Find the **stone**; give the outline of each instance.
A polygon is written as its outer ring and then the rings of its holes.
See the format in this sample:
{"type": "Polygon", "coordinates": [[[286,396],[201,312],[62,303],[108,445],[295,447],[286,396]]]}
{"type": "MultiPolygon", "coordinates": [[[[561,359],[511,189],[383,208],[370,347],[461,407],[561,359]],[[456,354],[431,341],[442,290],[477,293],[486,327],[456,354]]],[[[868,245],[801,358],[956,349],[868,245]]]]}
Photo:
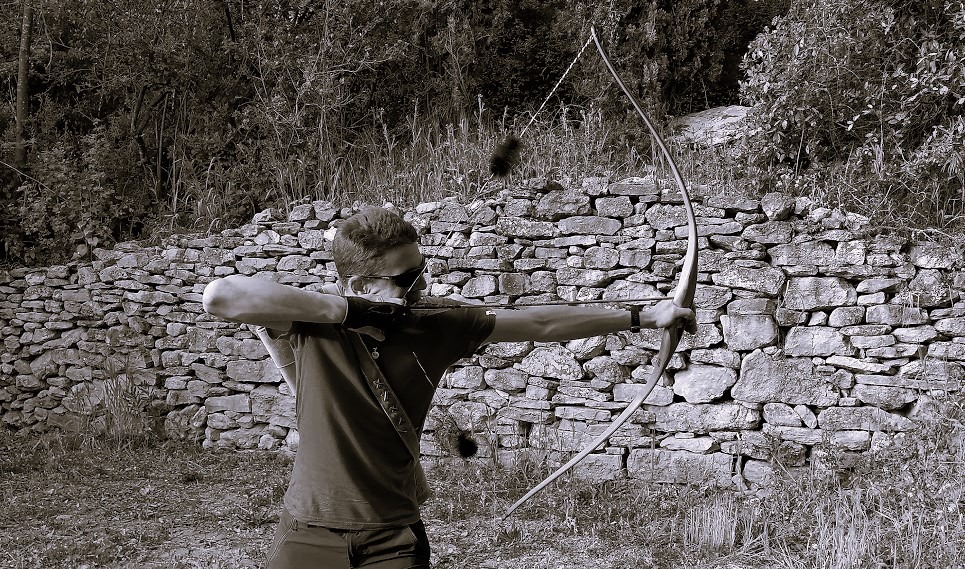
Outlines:
{"type": "Polygon", "coordinates": [[[623,457],[620,455],[604,454],[590,454],[583,459],[573,470],[573,474],[576,478],[596,482],[611,481],[627,478],[627,473],[623,466],[623,457]]]}
{"type": "Polygon", "coordinates": [[[684,451],[674,451],[663,449],[632,449],[627,460],[627,473],[630,478],[651,482],[698,485],[705,487],[709,486],[728,487],[732,484],[734,458],[725,453],[697,454],[684,451]]]}
{"type": "Polygon", "coordinates": [[[761,224],[751,225],[745,228],[741,235],[744,240],[762,244],[785,244],[791,242],[793,234],[793,224],[783,221],[769,221],[761,224]]]}
{"type": "Polygon", "coordinates": [[[725,315],[720,317],[725,341],[730,350],[748,351],[774,344],[777,340],[779,331],[776,321],[771,315],[737,315],[731,316],[725,315]]]}
{"type": "Polygon", "coordinates": [[[489,369],[485,371],[484,376],[485,383],[489,386],[495,389],[506,392],[515,392],[525,390],[529,376],[526,372],[516,369],[508,368],[510,369],[489,369]]]}
{"type": "Polygon", "coordinates": [[[829,445],[833,448],[846,451],[861,452],[869,450],[871,446],[872,433],[862,430],[853,430],[849,431],[836,431],[829,434],[828,441],[829,445]]]}
{"type": "Polygon", "coordinates": [[[61,403],[67,411],[83,415],[89,415],[93,410],[104,402],[106,395],[104,383],[101,379],[96,381],[79,383],[72,386],[65,397],[61,401],[61,403]]]}
{"type": "Polygon", "coordinates": [[[238,422],[223,413],[211,413],[206,416],[205,424],[213,429],[224,430],[228,430],[238,428],[239,426],[238,422]]]}
{"type": "Polygon", "coordinates": [[[796,277],[788,280],[784,296],[786,307],[793,310],[821,310],[856,304],[857,294],[853,287],[844,279],[831,277],[796,277]]]}
{"type": "Polygon", "coordinates": [[[579,360],[586,360],[600,356],[606,351],[606,337],[602,336],[593,336],[591,337],[572,340],[566,343],[565,347],[579,360]]]}
{"type": "Polygon", "coordinates": [[[903,291],[895,295],[891,302],[895,304],[908,304],[921,307],[933,307],[951,304],[953,297],[950,282],[940,271],[933,269],[921,269],[915,277],[911,280],[903,291]]]}
{"type": "Polygon", "coordinates": [[[664,407],[654,407],[650,409],[655,415],[654,425],[657,430],[665,432],[683,432],[704,433],[723,430],[736,430],[756,428],[761,423],[761,413],[739,404],[726,402],[717,404],[693,404],[680,402],[664,407]]]}
{"type": "Polygon", "coordinates": [[[451,388],[476,389],[482,388],[485,384],[485,370],[479,366],[468,366],[455,369],[448,372],[443,380],[446,385],[451,388]]]}
{"type": "Polygon", "coordinates": [[[675,374],[673,390],[675,394],[683,396],[688,403],[707,403],[722,398],[729,388],[737,382],[737,375],[735,371],[729,368],[698,364],[693,364],[686,369],[675,374]]]}
{"type": "Polygon", "coordinates": [[[249,393],[252,416],[256,422],[291,427],[296,427],[295,408],[295,398],[289,395],[282,394],[277,387],[270,385],[259,385],[249,393]]]}
{"type": "MultiPolygon", "coordinates": [[[[675,118],[672,123],[675,134],[671,137],[671,141],[704,146],[717,146],[738,140],[743,137],[746,128],[744,119],[750,107],[735,105],[717,107],[675,118]]],[[[719,197],[732,197],[735,201],[722,203],[731,203],[738,207],[751,207],[746,203],[752,201],[745,198],[738,201],[736,196],[729,193],[719,197]]]]}
{"type": "Polygon", "coordinates": [[[878,373],[889,374],[895,370],[895,366],[888,364],[884,364],[873,361],[844,356],[832,356],[827,358],[826,363],[829,365],[844,369],[852,372],[873,374],[878,373]]]}
{"type": "Polygon", "coordinates": [[[165,402],[169,407],[179,407],[185,405],[197,404],[203,402],[200,398],[192,394],[186,389],[167,390],[165,402]]]}
{"type": "Polygon", "coordinates": [[[667,230],[682,226],[686,227],[688,225],[686,209],[681,206],[662,204],[648,208],[644,215],[649,224],[655,229],[660,230],[667,230]]]}
{"type": "Polygon", "coordinates": [[[805,405],[796,405],[793,410],[801,419],[807,427],[813,429],[818,427],[817,415],[809,408],[805,405]]]}
{"type": "Polygon", "coordinates": [[[652,258],[652,253],[648,250],[619,250],[619,265],[626,267],[645,268],[650,265],[652,258]]]}
{"type": "MultiPolygon", "coordinates": [[[[615,385],[613,389],[613,400],[619,402],[630,402],[645,391],[645,385],[641,384],[632,384],[627,383],[615,385]]],[[[669,388],[657,384],[644,400],[644,404],[649,405],[666,406],[673,402],[673,391],[669,388]]]]}
{"type": "Polygon", "coordinates": [[[779,266],[808,265],[829,265],[835,258],[835,250],[827,243],[816,241],[778,245],[768,249],[768,253],[771,258],[772,264],[779,266]]]}
{"type": "Polygon", "coordinates": [[[735,265],[730,265],[712,276],[714,284],[723,287],[728,287],[749,290],[761,293],[769,297],[776,297],[783,289],[786,279],[784,272],[779,269],[766,267],[762,268],[748,268],[735,265]]]}
{"type": "Polygon", "coordinates": [[[855,354],[855,349],[838,329],[829,327],[817,326],[796,326],[789,330],[785,339],[784,352],[791,357],[814,356],[849,355],[855,354]]]}
{"type": "Polygon", "coordinates": [[[965,381],[965,366],[959,362],[933,359],[926,359],[922,360],[915,360],[901,366],[899,370],[899,376],[919,381],[938,382],[954,385],[965,381]]]}
{"type": "Polygon", "coordinates": [[[526,355],[532,351],[534,347],[533,342],[502,342],[500,343],[490,344],[485,347],[485,353],[494,356],[502,358],[520,358],[526,355]]]}
{"type": "Polygon", "coordinates": [[[628,196],[620,196],[616,197],[600,197],[595,200],[595,204],[598,215],[608,217],[612,217],[620,219],[628,217],[634,213],[633,205],[628,196]]]}
{"type": "MultiPolygon", "coordinates": [[[[254,361],[248,360],[236,360],[228,362],[225,375],[229,378],[239,382],[262,383],[277,383],[283,380],[280,371],[271,360],[254,361]]],[[[217,376],[206,379],[216,379],[217,376]]]]}
{"type": "Polygon", "coordinates": [[[595,287],[607,286],[613,279],[612,275],[607,271],[596,269],[568,268],[559,269],[556,276],[558,284],[562,286],[595,287]]]}
{"type": "Polygon", "coordinates": [[[534,425],[551,423],[555,418],[553,412],[548,410],[526,408],[513,404],[500,408],[497,412],[497,419],[517,421],[534,424],[534,425]]]}
{"type": "Polygon", "coordinates": [[[613,300],[651,298],[661,295],[660,291],[651,284],[628,281],[617,281],[612,284],[607,286],[602,295],[602,299],[613,300]]]}
{"type": "Polygon", "coordinates": [[[468,298],[482,298],[494,294],[499,288],[498,281],[496,277],[492,275],[483,275],[481,276],[472,278],[462,287],[462,295],[468,298]]]}
{"type": "Polygon", "coordinates": [[[167,437],[177,440],[182,440],[199,441],[204,435],[204,430],[198,428],[192,424],[192,420],[202,407],[197,404],[193,404],[174,410],[165,415],[164,426],[164,430],[167,437]]]}
{"type": "Polygon", "coordinates": [[[264,433],[264,429],[260,427],[251,427],[247,428],[241,428],[225,431],[220,433],[216,446],[222,448],[253,449],[258,448],[259,443],[264,433]]]}
{"type": "Polygon", "coordinates": [[[882,304],[877,305],[868,306],[865,319],[867,323],[874,324],[879,323],[899,327],[917,326],[928,323],[928,314],[922,309],[904,305],[882,304]]]}
{"type": "Polygon", "coordinates": [[[215,340],[215,344],[218,350],[221,354],[233,356],[243,356],[248,359],[255,360],[265,359],[268,355],[267,349],[261,341],[253,338],[239,339],[232,336],[218,336],[215,340]]]}
{"type": "Polygon", "coordinates": [[[825,433],[820,429],[813,429],[805,427],[798,427],[764,424],[763,429],[764,434],[780,441],[786,441],[806,446],[811,446],[819,444],[823,441],[825,433]]]}
{"type": "Polygon", "coordinates": [[[893,293],[897,291],[901,285],[905,284],[905,280],[893,278],[872,278],[861,281],[855,288],[858,293],[872,293],[884,292],[893,293]]]}
{"type": "Polygon", "coordinates": [[[783,403],[765,403],[763,407],[763,420],[768,424],[779,426],[783,426],[798,427],[802,425],[802,419],[794,410],[791,406],[783,403]]]}
{"type": "Polygon", "coordinates": [[[597,246],[589,248],[584,254],[583,259],[583,267],[591,269],[611,269],[615,267],[620,263],[621,255],[620,251],[612,247],[602,247],[597,246]]]}
{"type": "Polygon", "coordinates": [[[595,422],[604,422],[611,420],[611,412],[604,410],[598,410],[587,407],[575,406],[557,405],[554,410],[555,415],[561,419],[582,421],[595,422]]]}
{"type": "Polygon", "coordinates": [[[862,402],[872,406],[887,410],[891,410],[900,409],[906,405],[915,401],[919,398],[917,394],[914,390],[898,387],[894,387],[857,383],[852,390],[852,395],[862,402]]]}
{"type": "Polygon", "coordinates": [[[554,223],[550,222],[533,221],[520,217],[502,217],[496,222],[495,231],[497,234],[502,236],[534,239],[543,238],[551,238],[557,236],[560,232],[554,223]]]}
{"type": "Polygon", "coordinates": [[[768,219],[778,221],[786,219],[794,211],[795,205],[795,199],[791,196],[782,193],[772,192],[764,195],[760,200],[760,207],[768,219]]]}
{"type": "Polygon", "coordinates": [[[528,374],[559,379],[579,380],[583,378],[584,372],[582,368],[571,352],[560,346],[536,348],[514,367],[528,374]]]}
{"type": "Polygon", "coordinates": [[[251,401],[248,395],[244,394],[237,394],[235,395],[210,397],[205,400],[204,405],[209,413],[221,411],[232,411],[242,413],[251,413],[251,401]]]}
{"type": "Polygon", "coordinates": [[[630,379],[631,374],[628,368],[616,362],[612,357],[606,356],[598,356],[586,362],[583,366],[584,370],[595,380],[604,382],[610,384],[624,383],[630,379]]]}
{"type": "Polygon", "coordinates": [[[847,306],[834,308],[828,318],[828,325],[834,327],[845,327],[859,324],[863,322],[866,308],[862,306],[847,306]]]}
{"type": "Polygon", "coordinates": [[[483,432],[487,431],[488,420],[496,411],[483,403],[466,401],[461,401],[453,404],[448,408],[448,412],[454,421],[457,427],[463,431],[474,433],[483,432]]]}
{"type": "Polygon", "coordinates": [[[733,369],[739,369],[740,365],[741,357],[738,352],[724,348],[714,348],[712,349],[696,349],[691,351],[690,356],[691,362],[695,362],[727,367],[733,369]]]}
{"type": "Polygon", "coordinates": [[[914,424],[911,420],[899,415],[893,414],[875,407],[832,407],[818,413],[818,419],[821,429],[828,431],[855,430],[892,432],[901,431],[908,431],[914,429],[914,424]]]}
{"type": "Polygon", "coordinates": [[[861,350],[887,347],[896,344],[895,336],[888,334],[886,335],[864,336],[853,336],[850,338],[850,342],[853,347],[861,350]]]}
{"type": "Polygon", "coordinates": [[[931,357],[952,360],[965,360],[965,343],[945,342],[936,342],[929,345],[927,355],[931,357]]]}
{"type": "Polygon", "coordinates": [[[833,267],[839,267],[843,265],[849,265],[858,266],[864,264],[867,252],[867,245],[866,241],[860,240],[855,241],[843,241],[838,243],[835,252],[834,257],[829,264],[833,267]]]}
{"type": "Polygon", "coordinates": [[[836,404],[839,397],[833,386],[815,372],[814,365],[809,359],[775,357],[758,350],[746,356],[742,363],[738,381],[731,389],[731,395],[735,400],[753,403],[781,402],[789,404],[803,404],[821,407],[828,407],[836,404]]]}
{"type": "Polygon", "coordinates": [[[709,436],[693,437],[695,436],[682,436],[679,432],[676,436],[668,437],[662,440],[660,444],[660,448],[671,450],[684,450],[692,453],[701,454],[707,454],[719,450],[719,444],[717,440],[709,436]]]}
{"type": "MultiPolygon", "coordinates": [[[[934,324],[934,330],[950,337],[965,337],[965,317],[957,317],[953,318],[948,318],[937,320],[934,324]]],[[[901,341],[922,341],[931,339],[934,337],[927,337],[921,340],[904,339],[901,341]]]]}
{"type": "Polygon", "coordinates": [[[955,266],[961,264],[963,255],[961,248],[953,246],[948,246],[936,243],[931,243],[922,242],[912,244],[909,250],[909,258],[916,267],[931,269],[950,269],[955,266]]]}
{"type": "Polygon", "coordinates": [[[747,460],[744,464],[742,475],[745,480],[749,485],[751,489],[765,488],[772,485],[775,478],[774,467],[769,462],[761,460],[747,460]]]}
{"type": "Polygon", "coordinates": [[[540,198],[535,207],[535,214],[537,218],[556,221],[569,216],[585,216],[591,212],[590,197],[577,190],[559,190],[549,192],[540,198]]]}
{"type": "Polygon", "coordinates": [[[759,298],[742,298],[731,301],[727,306],[727,314],[732,316],[749,315],[773,315],[777,308],[777,304],[773,299],[759,298]]]}

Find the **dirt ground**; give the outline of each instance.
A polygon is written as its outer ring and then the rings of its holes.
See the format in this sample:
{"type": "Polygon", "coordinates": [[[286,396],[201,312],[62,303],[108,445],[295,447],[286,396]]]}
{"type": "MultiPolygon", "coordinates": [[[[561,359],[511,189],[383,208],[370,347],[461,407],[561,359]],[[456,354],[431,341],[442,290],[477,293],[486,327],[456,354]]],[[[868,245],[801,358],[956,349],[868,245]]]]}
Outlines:
{"type": "MultiPolygon", "coordinates": [[[[0,433],[0,480],[4,502],[0,508],[0,567],[13,569],[52,568],[91,569],[95,568],[204,569],[263,567],[292,462],[289,457],[272,453],[212,452],[172,443],[93,448],[55,438],[28,439],[0,433]]],[[[510,499],[489,491],[475,479],[480,472],[469,469],[464,474],[450,470],[432,478],[435,496],[423,509],[436,569],[484,568],[529,569],[685,567],[746,567],[725,556],[711,564],[680,564],[687,556],[674,544],[653,542],[654,528],[644,526],[610,532],[597,521],[590,527],[580,527],[573,515],[545,515],[545,510],[525,512],[505,522],[499,520],[510,499]]]]}

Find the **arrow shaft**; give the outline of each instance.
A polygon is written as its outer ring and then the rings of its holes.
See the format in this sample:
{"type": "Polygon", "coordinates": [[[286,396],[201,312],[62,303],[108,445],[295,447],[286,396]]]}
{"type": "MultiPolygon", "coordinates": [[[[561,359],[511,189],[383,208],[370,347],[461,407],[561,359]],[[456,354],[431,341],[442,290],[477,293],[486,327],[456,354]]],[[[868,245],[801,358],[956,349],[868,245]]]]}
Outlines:
{"type": "MultiPolygon", "coordinates": [[[[543,306],[570,306],[590,304],[629,304],[651,302],[674,299],[672,296],[651,296],[649,297],[643,297],[622,299],[599,299],[568,301],[551,301],[528,304],[508,303],[480,303],[482,304],[469,303],[458,305],[452,307],[467,308],[492,308],[515,309],[543,306]]],[[[414,311],[423,310],[438,310],[446,306],[417,306],[409,308],[414,311]]]]}

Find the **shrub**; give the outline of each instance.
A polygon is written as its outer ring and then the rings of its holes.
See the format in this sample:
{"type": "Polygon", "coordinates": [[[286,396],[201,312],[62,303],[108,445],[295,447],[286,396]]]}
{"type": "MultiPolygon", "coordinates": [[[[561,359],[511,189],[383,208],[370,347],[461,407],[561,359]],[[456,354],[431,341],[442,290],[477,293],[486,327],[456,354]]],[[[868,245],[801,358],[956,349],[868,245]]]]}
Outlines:
{"type": "Polygon", "coordinates": [[[879,221],[947,226],[962,219],[965,175],[962,165],[962,122],[965,92],[965,2],[901,0],[868,2],[860,0],[797,0],[775,26],[754,41],[744,62],[747,72],[741,95],[755,108],[749,117],[753,133],[743,155],[761,187],[829,194],[842,192],[842,199],[877,215],[879,221]]]}

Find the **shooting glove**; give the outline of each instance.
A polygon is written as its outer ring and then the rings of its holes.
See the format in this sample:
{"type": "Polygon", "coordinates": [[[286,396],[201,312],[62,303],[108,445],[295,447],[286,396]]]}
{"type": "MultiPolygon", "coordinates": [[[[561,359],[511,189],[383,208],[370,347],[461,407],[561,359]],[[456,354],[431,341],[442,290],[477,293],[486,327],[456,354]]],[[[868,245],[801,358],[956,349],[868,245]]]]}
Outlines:
{"type": "Polygon", "coordinates": [[[402,328],[409,323],[412,317],[412,312],[406,305],[386,302],[373,302],[360,297],[346,296],[347,308],[345,317],[342,324],[345,328],[354,329],[373,327],[383,331],[402,328]]]}

